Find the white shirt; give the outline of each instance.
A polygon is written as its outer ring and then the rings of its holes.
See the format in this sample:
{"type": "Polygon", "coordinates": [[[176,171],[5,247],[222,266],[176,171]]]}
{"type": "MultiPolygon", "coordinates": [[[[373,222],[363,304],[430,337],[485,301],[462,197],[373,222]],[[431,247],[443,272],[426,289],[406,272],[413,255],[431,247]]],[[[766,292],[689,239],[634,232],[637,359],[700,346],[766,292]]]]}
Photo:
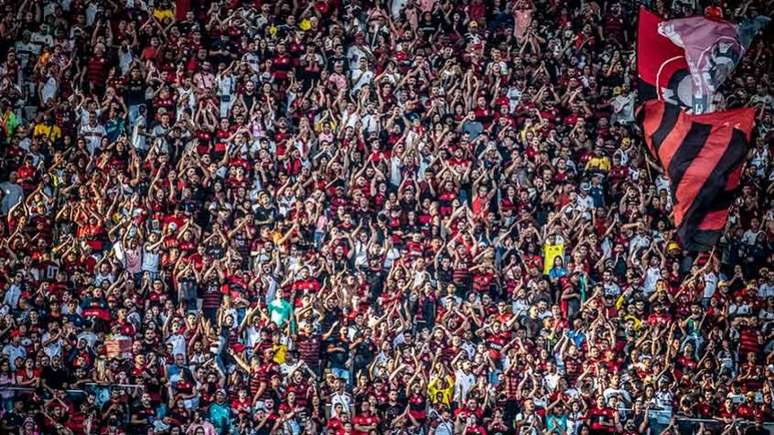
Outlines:
{"type": "Polygon", "coordinates": [[[94,22],[96,18],[97,10],[98,12],[97,4],[94,2],[90,2],[87,6],[85,13],[86,17],[86,22],[87,26],[91,26],[94,22]]]}
{"type": "Polygon", "coordinates": [[[660,267],[648,267],[645,273],[645,277],[643,285],[644,290],[646,294],[652,294],[656,289],[657,281],[661,278],[660,267]]]}
{"type": "Polygon", "coordinates": [[[647,248],[650,244],[650,238],[646,235],[642,235],[636,234],[632,239],[629,246],[629,254],[631,255],[636,249],[641,248],[647,248]]]}
{"type": "Polygon", "coordinates": [[[476,348],[472,343],[468,342],[463,342],[460,347],[468,353],[468,355],[469,359],[473,359],[475,356],[476,352],[476,348]]]}
{"type": "Polygon", "coordinates": [[[743,233],[742,238],[742,242],[748,245],[755,245],[756,243],[756,239],[760,231],[753,231],[752,229],[748,229],[743,233]]]}
{"type": "Polygon", "coordinates": [[[519,316],[527,312],[530,306],[525,299],[516,299],[512,304],[512,311],[515,316],[519,316]]]}
{"type": "Polygon", "coordinates": [[[661,390],[656,393],[655,398],[657,406],[662,409],[671,412],[672,408],[673,394],[669,391],[665,390],[661,390]]]}
{"type": "MultiPolygon", "coordinates": [[[[62,355],[63,340],[60,337],[44,347],[44,352],[51,358],[62,355]]],[[[51,338],[51,334],[49,332],[45,332],[42,336],[42,342],[46,342],[51,338]]]]}
{"type": "Polygon", "coordinates": [[[398,19],[400,16],[400,12],[405,4],[407,3],[407,0],[393,0],[391,4],[390,11],[393,19],[398,19]]]}
{"type": "Polygon", "coordinates": [[[732,303],[728,309],[728,315],[746,315],[750,314],[750,306],[745,303],[740,304],[732,303]]]}
{"type": "Polygon", "coordinates": [[[56,80],[53,76],[49,76],[41,90],[41,100],[44,104],[55,97],[57,93],[58,89],[58,84],[56,80]]]}
{"type": "Polygon", "coordinates": [[[23,199],[24,195],[23,189],[20,185],[9,181],[0,183],[0,190],[2,190],[3,197],[0,201],[0,214],[7,215],[9,211],[23,199]]]}
{"type": "Polygon", "coordinates": [[[95,286],[100,286],[103,281],[107,281],[111,284],[114,282],[115,278],[112,274],[112,273],[103,274],[100,272],[95,275],[94,282],[95,286]]]}
{"type": "Polygon", "coordinates": [[[25,43],[20,41],[15,44],[15,47],[21,66],[25,68],[27,64],[32,55],[37,55],[40,51],[38,46],[34,44],[30,43],[25,43]]]}
{"type": "Polygon", "coordinates": [[[278,287],[278,283],[271,274],[265,275],[261,278],[264,282],[268,282],[268,287],[266,295],[266,302],[267,304],[274,300],[275,293],[278,287]]]}
{"type": "Polygon", "coordinates": [[[105,128],[101,124],[97,123],[96,125],[92,126],[87,124],[81,126],[79,134],[83,135],[87,142],[87,147],[90,153],[90,154],[94,154],[99,147],[102,139],[106,134],[105,128]]]}
{"type": "Polygon", "coordinates": [[[16,284],[12,284],[8,289],[5,294],[4,298],[3,303],[7,305],[12,309],[16,309],[18,306],[18,302],[20,298],[21,290],[20,286],[16,284]]]}
{"type": "Polygon", "coordinates": [[[234,87],[235,81],[232,75],[227,75],[225,76],[220,76],[216,77],[216,82],[218,90],[218,94],[221,96],[231,96],[234,87]]]}
{"type": "Polygon", "coordinates": [[[537,430],[533,427],[530,430],[528,425],[538,421],[539,416],[534,412],[528,416],[526,416],[522,413],[518,413],[515,419],[516,422],[525,421],[529,423],[527,426],[523,426],[523,430],[522,433],[538,434],[537,430]]]}
{"type": "Polygon", "coordinates": [[[658,175],[655,182],[657,188],[657,192],[663,190],[669,192],[669,180],[663,174],[659,174],[661,175],[658,175]]]}
{"type": "MultiPolygon", "coordinates": [[[[594,203],[592,197],[586,193],[581,193],[583,194],[577,196],[576,204],[579,211],[585,215],[588,215],[587,211],[594,208],[594,203]]],[[[589,216],[584,216],[584,217],[590,218],[590,214],[589,216]]]]}
{"type": "Polygon", "coordinates": [[[284,363],[280,365],[280,370],[283,376],[286,377],[293,371],[300,367],[303,361],[299,360],[291,364],[287,364],[287,362],[284,363]]]}
{"type": "Polygon", "coordinates": [[[143,134],[146,124],[145,115],[139,115],[135,121],[132,133],[132,143],[135,148],[140,150],[144,150],[148,148],[146,142],[146,138],[143,134]]]}
{"type": "Polygon", "coordinates": [[[118,49],[118,55],[119,65],[122,75],[124,75],[128,72],[132,62],[134,59],[131,50],[126,50],[118,49]]]}
{"type": "Polygon", "coordinates": [[[611,103],[615,112],[614,115],[617,121],[627,123],[634,120],[633,112],[634,110],[634,97],[632,93],[625,95],[620,95],[614,98],[611,103]]]}
{"type": "Polygon", "coordinates": [[[331,410],[335,409],[335,404],[341,404],[344,409],[351,411],[353,402],[351,397],[347,392],[340,393],[336,392],[331,395],[331,410]]]}
{"type": "Polygon", "coordinates": [[[354,253],[355,261],[354,263],[356,268],[362,266],[367,268],[368,263],[368,259],[367,244],[362,242],[359,240],[355,240],[354,245],[354,253]]]}
{"type": "Polygon", "coordinates": [[[440,423],[439,423],[435,430],[434,434],[437,435],[452,435],[454,434],[453,423],[449,421],[444,421],[440,423]]]}
{"type": "Polygon", "coordinates": [[[3,347],[2,353],[7,356],[12,370],[16,370],[15,362],[17,358],[22,358],[26,357],[26,351],[25,347],[21,345],[17,346],[11,343],[9,343],[3,347]]]}
{"type": "Polygon", "coordinates": [[[620,296],[621,292],[620,286],[614,282],[610,282],[603,285],[605,295],[609,295],[615,297],[620,296]]]}
{"type": "MultiPolygon", "coordinates": [[[[49,47],[53,46],[53,36],[37,32],[32,33],[30,40],[32,43],[37,45],[38,47],[46,46],[49,47]]],[[[39,48],[38,53],[42,50],[39,48]]]]}
{"type": "Polygon", "coordinates": [[[360,59],[366,57],[366,50],[357,46],[353,45],[347,51],[347,57],[350,63],[349,64],[350,70],[356,70],[359,66],[360,59]]]}
{"type": "Polygon", "coordinates": [[[365,131],[369,133],[373,133],[377,131],[379,127],[379,117],[374,114],[367,114],[362,117],[362,124],[365,131]]]}
{"type": "Polygon", "coordinates": [[[543,379],[544,383],[548,389],[550,391],[551,391],[555,390],[558,384],[560,377],[558,373],[549,374],[551,373],[545,375],[543,379]]]}
{"type": "Polygon", "coordinates": [[[402,178],[401,169],[402,165],[401,164],[401,160],[398,156],[393,155],[390,160],[390,173],[389,175],[390,179],[390,183],[398,187],[401,183],[402,178]]]}
{"type": "Polygon", "coordinates": [[[342,114],[342,124],[347,127],[352,127],[354,128],[356,124],[360,119],[360,117],[356,112],[350,113],[345,110],[342,114]]]}
{"type": "Polygon", "coordinates": [[[703,275],[704,284],[704,288],[703,297],[706,298],[711,298],[714,294],[717,288],[718,278],[712,271],[703,275]]]}
{"type": "Polygon", "coordinates": [[[246,343],[248,349],[252,349],[259,343],[260,339],[260,330],[256,329],[254,325],[250,325],[245,329],[246,335],[246,343]]]}
{"type": "Polygon", "coordinates": [[[759,296],[760,297],[764,299],[770,297],[774,297],[774,283],[766,282],[759,286],[758,292],[759,296]]]}
{"type": "Polygon", "coordinates": [[[393,247],[387,253],[385,257],[384,263],[383,265],[385,269],[389,269],[393,266],[392,265],[396,259],[400,258],[400,252],[397,248],[393,247]]]}
{"type": "Polygon", "coordinates": [[[467,395],[475,383],[475,376],[471,373],[466,373],[462,370],[458,369],[455,373],[454,396],[455,400],[462,404],[466,399],[467,395]]]}
{"type": "Polygon", "coordinates": [[[350,78],[353,84],[352,89],[352,93],[356,92],[363,86],[370,83],[373,78],[374,74],[369,70],[363,71],[359,69],[351,71],[350,78]]]}
{"type": "Polygon", "coordinates": [[[260,62],[259,58],[256,54],[248,52],[244,55],[242,60],[247,63],[252,70],[257,73],[260,72],[260,62]]]}
{"type": "MultiPolygon", "coordinates": [[[[86,341],[87,345],[92,348],[94,347],[98,338],[93,332],[89,331],[84,331],[78,335],[78,340],[82,340],[86,341]]],[[[77,312],[80,312],[78,308],[77,312]]]]}
{"type": "Polygon", "coordinates": [[[181,354],[187,357],[187,346],[186,341],[184,336],[180,334],[172,334],[165,342],[172,345],[172,354],[174,355],[181,354]]]}

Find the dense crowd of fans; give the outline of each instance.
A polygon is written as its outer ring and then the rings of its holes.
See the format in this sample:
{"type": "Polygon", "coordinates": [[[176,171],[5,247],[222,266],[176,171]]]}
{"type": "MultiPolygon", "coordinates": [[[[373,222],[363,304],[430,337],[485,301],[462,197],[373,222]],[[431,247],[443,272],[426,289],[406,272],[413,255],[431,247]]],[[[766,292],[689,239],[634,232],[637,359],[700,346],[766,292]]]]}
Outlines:
{"type": "MultiPolygon", "coordinates": [[[[759,114],[739,197],[732,207],[727,233],[714,251],[700,254],[684,251],[674,237],[668,181],[644,151],[634,119],[636,79],[634,48],[637,4],[625,1],[440,0],[340,1],[0,0],[0,190],[0,347],[0,433],[53,434],[544,434],[681,432],[678,418],[709,419],[692,432],[759,433],[772,415],[774,296],[772,186],[772,48],[768,33],[755,42],[724,87],[719,107],[754,106],[759,114]]],[[[657,0],[647,5],[665,17],[701,14],[708,3],[657,0]]],[[[731,20],[766,13],[769,1],[713,5],[731,20]]]]}

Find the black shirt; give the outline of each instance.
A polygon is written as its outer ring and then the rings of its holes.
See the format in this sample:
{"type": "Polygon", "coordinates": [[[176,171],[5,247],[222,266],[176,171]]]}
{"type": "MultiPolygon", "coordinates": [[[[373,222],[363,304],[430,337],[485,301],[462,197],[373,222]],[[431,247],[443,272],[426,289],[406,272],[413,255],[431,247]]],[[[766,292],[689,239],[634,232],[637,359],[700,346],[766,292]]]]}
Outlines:
{"type": "Polygon", "coordinates": [[[382,417],[382,421],[388,422],[395,421],[403,412],[406,406],[401,406],[397,403],[393,405],[391,405],[388,403],[384,405],[383,410],[382,417]]]}
{"type": "Polygon", "coordinates": [[[334,336],[326,341],[326,349],[331,368],[344,369],[348,356],[348,352],[346,351],[348,348],[348,344],[338,337],[334,336]],[[330,351],[331,348],[341,348],[334,351],[330,351]]]}
{"type": "Polygon", "coordinates": [[[0,428],[9,433],[13,432],[17,429],[20,428],[24,421],[24,416],[13,411],[12,411],[5,414],[0,422],[0,428]]]}
{"type": "Polygon", "coordinates": [[[267,223],[271,223],[275,220],[276,214],[276,210],[272,207],[265,208],[260,205],[255,211],[255,220],[258,222],[267,221],[267,223]]]}
{"type": "Polygon", "coordinates": [[[44,381],[47,386],[53,389],[62,389],[64,385],[68,380],[68,372],[64,367],[56,368],[52,366],[48,366],[43,369],[42,373],[42,377],[44,381]]]}
{"type": "Polygon", "coordinates": [[[133,80],[131,78],[126,84],[124,90],[124,95],[125,101],[127,106],[137,105],[145,103],[145,81],[142,79],[133,80]]]}
{"type": "Polygon", "coordinates": [[[362,342],[355,347],[355,364],[359,366],[367,366],[372,360],[374,356],[376,351],[376,347],[373,342],[369,338],[365,338],[362,342]]]}

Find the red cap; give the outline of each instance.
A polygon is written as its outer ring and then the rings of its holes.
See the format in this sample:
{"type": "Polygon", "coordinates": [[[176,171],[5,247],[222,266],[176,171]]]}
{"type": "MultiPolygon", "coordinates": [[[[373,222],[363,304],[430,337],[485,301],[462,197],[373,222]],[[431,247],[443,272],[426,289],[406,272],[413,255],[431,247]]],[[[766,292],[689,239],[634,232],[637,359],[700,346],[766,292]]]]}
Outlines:
{"type": "Polygon", "coordinates": [[[721,8],[717,6],[707,6],[704,11],[707,18],[714,19],[722,19],[723,15],[723,12],[721,8]]]}

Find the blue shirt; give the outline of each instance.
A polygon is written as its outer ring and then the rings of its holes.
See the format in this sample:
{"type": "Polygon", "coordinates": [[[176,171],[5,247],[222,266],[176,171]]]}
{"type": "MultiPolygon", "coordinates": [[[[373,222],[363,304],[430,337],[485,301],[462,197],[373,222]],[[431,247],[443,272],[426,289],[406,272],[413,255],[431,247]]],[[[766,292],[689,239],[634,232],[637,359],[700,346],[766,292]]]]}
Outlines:
{"type": "Polygon", "coordinates": [[[567,336],[573,343],[577,348],[580,348],[585,340],[585,334],[579,331],[571,330],[567,332],[567,336]]]}
{"type": "Polygon", "coordinates": [[[556,280],[566,275],[567,274],[567,270],[562,266],[555,266],[550,269],[549,274],[549,278],[552,280],[556,280]]]}
{"type": "Polygon", "coordinates": [[[221,404],[217,403],[212,403],[209,408],[209,419],[218,433],[223,434],[228,433],[231,423],[231,411],[230,406],[226,403],[221,404]]]}

